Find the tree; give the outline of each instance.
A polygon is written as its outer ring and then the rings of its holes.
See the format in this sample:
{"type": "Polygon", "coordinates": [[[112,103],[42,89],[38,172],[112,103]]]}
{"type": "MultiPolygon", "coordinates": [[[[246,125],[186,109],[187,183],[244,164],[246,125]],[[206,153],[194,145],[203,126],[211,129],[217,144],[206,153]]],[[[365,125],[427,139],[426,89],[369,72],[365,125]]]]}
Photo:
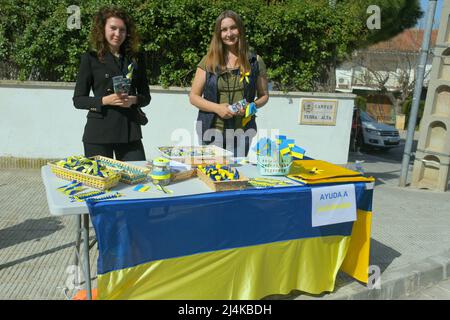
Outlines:
{"type": "MultiPolygon", "coordinates": [[[[352,82],[367,87],[371,88],[388,97],[395,110],[395,115],[402,114],[402,107],[406,100],[412,96],[416,82],[416,71],[419,63],[420,45],[421,38],[417,35],[422,33],[411,31],[407,33],[413,35],[410,51],[401,51],[397,48],[393,48],[360,50],[355,53],[348,64],[353,71],[352,78],[352,82]]],[[[425,72],[424,79],[428,76],[430,69],[425,72]]],[[[428,60],[431,64],[431,54],[428,60]]]]}
{"type": "Polygon", "coordinates": [[[147,54],[149,84],[168,86],[190,86],[197,64],[206,52],[210,40],[215,19],[224,9],[232,9],[242,16],[246,27],[249,43],[264,59],[268,68],[268,75],[277,90],[334,91],[335,66],[355,50],[394,35],[404,29],[415,24],[420,14],[417,0],[335,0],[335,7],[330,6],[330,0],[167,0],[115,0],[27,0],[25,4],[12,0],[1,0],[0,7],[0,58],[3,62],[0,66],[9,70],[0,73],[2,77],[49,81],[74,81],[81,53],[88,49],[88,39],[93,14],[101,5],[114,3],[130,9],[135,20],[142,39],[141,49],[147,54]],[[380,30],[369,30],[366,25],[368,5],[380,5],[382,22],[380,30]],[[71,5],[79,5],[81,12],[81,29],[68,29],[66,23],[68,16],[66,9],[71,5]]]}
{"type": "MultiPolygon", "coordinates": [[[[371,30],[363,27],[357,41],[353,45],[353,50],[361,49],[379,42],[392,38],[406,29],[414,26],[423,14],[420,8],[420,4],[418,0],[380,0],[376,1],[370,0],[344,0],[339,2],[341,6],[337,7],[337,10],[344,10],[349,13],[349,16],[358,17],[358,20],[367,22],[369,13],[368,12],[369,7],[376,6],[380,8],[380,29],[375,29],[371,30]]],[[[351,51],[350,49],[342,55],[337,52],[335,47],[332,47],[333,53],[331,58],[323,70],[319,79],[319,83],[323,84],[325,91],[332,91],[336,86],[336,81],[335,77],[337,65],[349,59],[351,51]]],[[[373,77],[380,80],[380,85],[384,79],[377,77],[373,77]]]]}

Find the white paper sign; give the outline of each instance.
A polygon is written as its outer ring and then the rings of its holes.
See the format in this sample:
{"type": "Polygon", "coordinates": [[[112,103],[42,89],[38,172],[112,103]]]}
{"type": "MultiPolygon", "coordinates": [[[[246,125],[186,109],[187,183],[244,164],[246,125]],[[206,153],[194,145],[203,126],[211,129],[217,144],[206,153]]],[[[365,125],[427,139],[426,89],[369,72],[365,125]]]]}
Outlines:
{"type": "Polygon", "coordinates": [[[352,221],[356,221],[356,205],[355,188],[354,184],[348,184],[344,185],[340,185],[334,186],[313,188],[311,189],[312,195],[312,227],[335,224],[352,221]]]}

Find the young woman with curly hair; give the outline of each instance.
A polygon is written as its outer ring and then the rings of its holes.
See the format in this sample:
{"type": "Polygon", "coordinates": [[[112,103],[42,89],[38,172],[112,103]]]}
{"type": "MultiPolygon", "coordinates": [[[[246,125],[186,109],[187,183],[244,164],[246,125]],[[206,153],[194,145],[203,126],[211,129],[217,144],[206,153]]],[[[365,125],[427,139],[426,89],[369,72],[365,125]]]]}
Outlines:
{"type": "Polygon", "coordinates": [[[142,141],[141,125],[144,124],[140,108],[149,104],[151,99],[146,72],[146,66],[144,56],[138,53],[139,41],[135,25],[132,19],[123,9],[113,6],[108,6],[100,9],[95,15],[90,36],[91,50],[82,55],[73,98],[75,108],[89,110],[87,114],[87,122],[84,130],[83,141],[85,156],[89,157],[100,155],[120,160],[129,161],[145,160],[145,153],[142,141]],[[112,77],[121,76],[132,80],[128,92],[114,92],[112,77]],[[91,88],[95,96],[90,96],[91,88]]]}

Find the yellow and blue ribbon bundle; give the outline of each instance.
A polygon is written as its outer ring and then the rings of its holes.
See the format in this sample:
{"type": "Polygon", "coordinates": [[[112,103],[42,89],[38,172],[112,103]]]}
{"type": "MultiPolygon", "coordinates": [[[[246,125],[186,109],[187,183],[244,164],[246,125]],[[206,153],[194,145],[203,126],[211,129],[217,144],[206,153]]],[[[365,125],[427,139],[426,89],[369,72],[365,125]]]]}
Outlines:
{"type": "Polygon", "coordinates": [[[82,183],[77,181],[78,180],[73,180],[68,184],[57,188],[57,190],[65,194],[70,196],[82,191],[86,189],[85,187],[82,187],[82,183]]]}
{"type": "Polygon", "coordinates": [[[75,195],[71,197],[71,202],[82,202],[89,198],[95,197],[97,196],[104,195],[106,191],[102,191],[96,190],[94,191],[90,191],[75,195]]]}
{"type": "Polygon", "coordinates": [[[215,165],[209,165],[205,167],[201,166],[202,165],[198,166],[198,169],[210,178],[211,180],[216,181],[227,181],[238,180],[240,176],[238,170],[232,168],[228,166],[217,164],[215,165]]]}
{"type": "Polygon", "coordinates": [[[115,172],[109,169],[105,166],[101,164],[98,160],[94,159],[87,158],[83,156],[70,156],[70,157],[60,160],[55,163],[56,165],[70,170],[74,170],[80,172],[95,176],[103,177],[107,177],[115,172]]]}
{"type": "Polygon", "coordinates": [[[113,199],[118,198],[123,196],[125,195],[118,192],[116,192],[112,194],[99,197],[91,197],[87,200],[96,202],[99,201],[113,199]]]}

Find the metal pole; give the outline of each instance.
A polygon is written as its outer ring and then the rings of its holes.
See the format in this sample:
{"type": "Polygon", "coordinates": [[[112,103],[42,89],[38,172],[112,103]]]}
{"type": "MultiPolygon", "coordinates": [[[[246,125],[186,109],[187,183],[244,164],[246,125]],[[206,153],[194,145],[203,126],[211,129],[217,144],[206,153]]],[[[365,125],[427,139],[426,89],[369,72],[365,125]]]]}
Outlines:
{"type": "Polygon", "coordinates": [[[84,272],[85,278],[85,285],[87,296],[87,300],[92,300],[91,281],[90,265],[89,244],[89,214],[83,214],[83,226],[82,230],[83,242],[84,272]]]}
{"type": "Polygon", "coordinates": [[[399,187],[405,187],[406,183],[414,135],[421,94],[422,91],[425,67],[427,61],[431,34],[433,25],[433,21],[435,13],[437,0],[429,0],[428,4],[426,24],[423,37],[420,58],[419,64],[417,68],[417,75],[411,109],[408,123],[407,136],[404,149],[403,156],[401,173],[399,181],[399,187]]]}

